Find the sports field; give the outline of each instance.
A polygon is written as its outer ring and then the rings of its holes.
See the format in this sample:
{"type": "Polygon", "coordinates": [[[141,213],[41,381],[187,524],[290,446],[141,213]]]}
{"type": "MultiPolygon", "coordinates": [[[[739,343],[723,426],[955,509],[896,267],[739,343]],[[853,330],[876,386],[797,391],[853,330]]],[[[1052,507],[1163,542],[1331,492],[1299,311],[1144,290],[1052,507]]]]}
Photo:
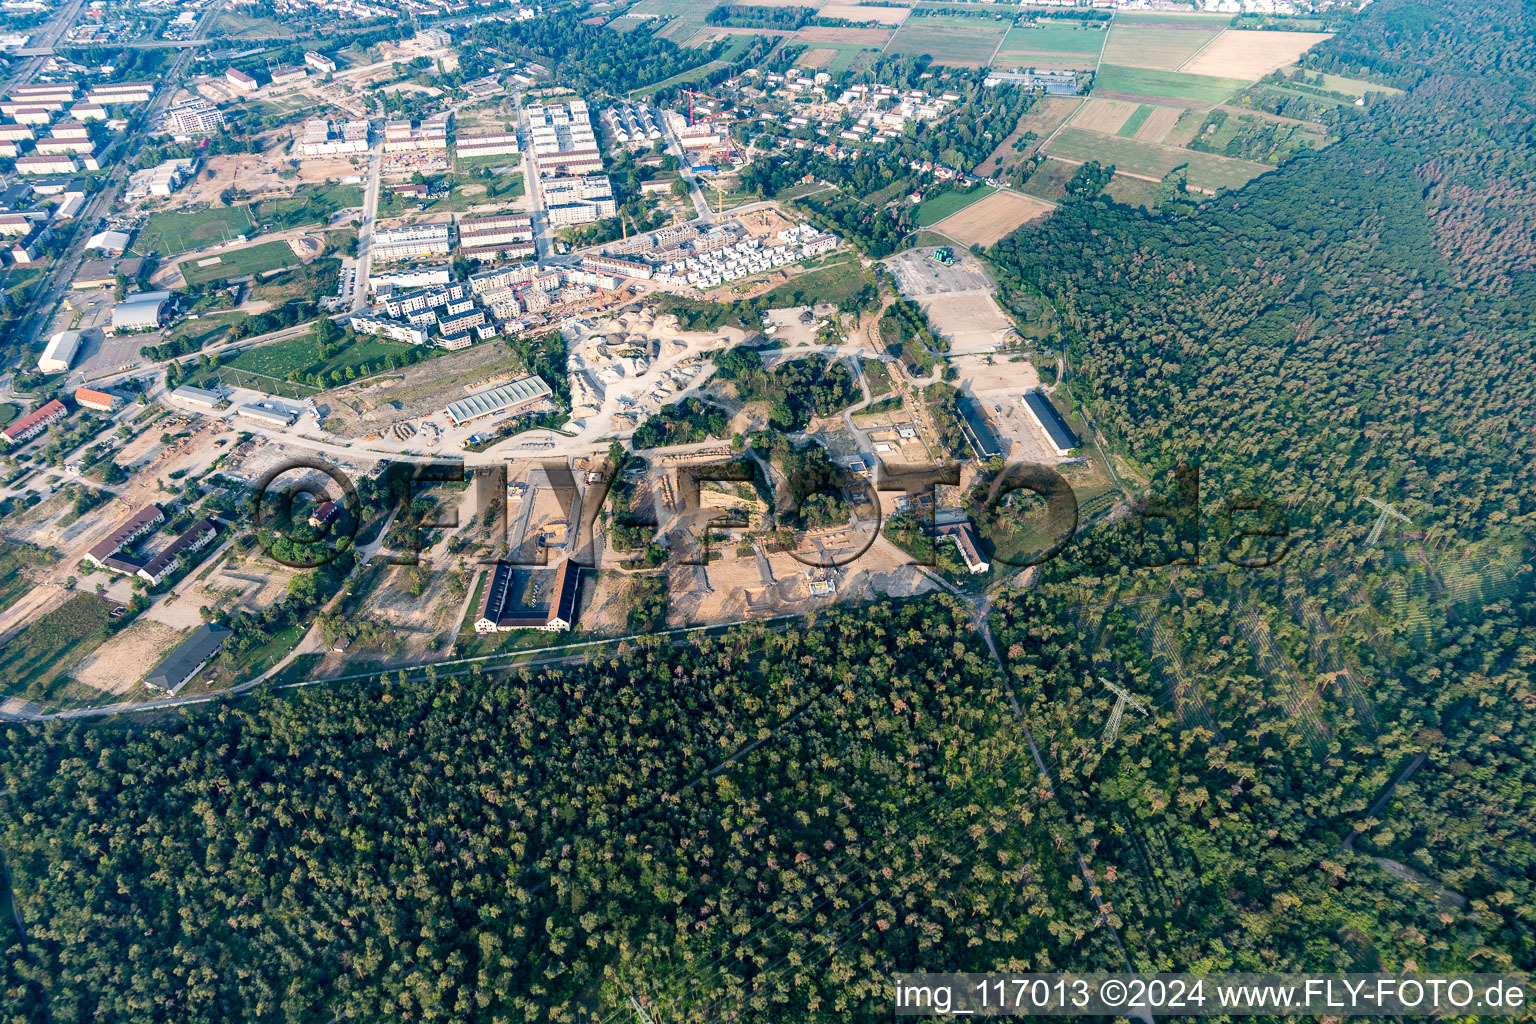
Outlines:
{"type": "Polygon", "coordinates": [[[979,67],[988,64],[1007,31],[1006,24],[975,19],[948,19],[941,17],[908,18],[897,31],[886,48],[887,55],[910,54],[914,55],[929,54],[935,63],[955,67],[979,67]]]}
{"type": "Polygon", "coordinates": [[[968,192],[949,191],[925,201],[919,205],[914,218],[917,225],[924,227],[932,225],[977,202],[995,191],[994,186],[982,185],[968,192]]]}
{"type": "Polygon", "coordinates": [[[1189,28],[1131,24],[1122,24],[1117,21],[1111,30],[1102,58],[1105,63],[1147,68],[1177,69],[1205,45],[1218,36],[1218,30],[1195,26],[1189,28]]]}
{"type": "Polygon", "coordinates": [[[1176,167],[1187,165],[1189,185],[1211,191],[1223,188],[1234,189],[1272,168],[1260,164],[1144,142],[1139,140],[1078,130],[1069,126],[1057,135],[1047,149],[1051,156],[1075,162],[1096,161],[1102,165],[1112,165],[1120,172],[1159,180],[1176,167]]]}
{"type": "Polygon", "coordinates": [[[157,213],[150,217],[136,239],[135,250],[144,253],[152,252],[162,255],[173,255],[207,247],[253,231],[254,224],[248,209],[244,206],[157,213]]]}
{"type": "Polygon", "coordinates": [[[296,264],[301,262],[287,242],[273,241],[246,248],[224,252],[199,259],[184,260],[179,265],[183,278],[192,286],[224,279],[263,272],[296,264]]]}
{"type": "Polygon", "coordinates": [[[1263,76],[1293,63],[1301,54],[1330,37],[1330,33],[1248,30],[1227,30],[1191,59],[1181,70],[1192,73],[1240,78],[1255,82],[1263,76]]]}
{"type": "Polygon", "coordinates": [[[933,225],[934,229],[967,246],[973,245],[990,246],[1023,224],[1048,214],[1053,207],[1039,199],[1008,190],[997,190],[933,225]]]}
{"type": "Polygon", "coordinates": [[[1095,95],[1101,91],[1141,96],[1175,98],[1210,104],[1218,103],[1247,86],[1248,82],[1241,79],[1209,76],[1158,69],[1106,64],[1100,66],[1093,88],[1095,95]]]}

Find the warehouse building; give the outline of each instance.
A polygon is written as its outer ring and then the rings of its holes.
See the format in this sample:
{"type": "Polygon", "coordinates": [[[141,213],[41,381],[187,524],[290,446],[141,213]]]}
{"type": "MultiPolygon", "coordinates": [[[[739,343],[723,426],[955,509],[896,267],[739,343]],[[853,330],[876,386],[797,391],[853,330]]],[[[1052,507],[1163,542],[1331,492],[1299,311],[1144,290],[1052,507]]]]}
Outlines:
{"type": "Polygon", "coordinates": [[[144,685],[173,696],[188,682],[197,675],[218,652],[233,631],[210,623],[200,627],[145,678],[144,685]]]}
{"type": "Polygon", "coordinates": [[[183,385],[172,391],[170,396],[175,400],[190,405],[211,410],[216,409],[224,403],[224,396],[217,391],[207,390],[189,385],[183,385]]]}
{"type": "Polygon", "coordinates": [[[527,376],[473,395],[465,399],[449,404],[443,412],[453,426],[460,426],[480,418],[514,412],[551,396],[552,392],[547,383],[537,376],[527,376]]]}
{"type": "Polygon", "coordinates": [[[110,332],[114,334],[156,330],[160,327],[167,307],[171,301],[171,293],[167,291],[152,291],[131,295],[113,309],[110,332]]]}
{"type": "Polygon", "coordinates": [[[78,351],[83,335],[78,331],[61,331],[51,337],[38,361],[38,369],[45,373],[61,373],[69,369],[78,351]]]}
{"type": "Polygon", "coordinates": [[[971,396],[961,393],[956,396],[955,407],[963,434],[979,459],[986,460],[1002,454],[1002,447],[984,413],[971,396]]]}
{"type": "Polygon", "coordinates": [[[1031,390],[1024,395],[1024,405],[1031,418],[1044,435],[1056,455],[1060,457],[1066,457],[1081,444],[1077,437],[1045,394],[1037,390],[1031,390]]]}
{"type": "Polygon", "coordinates": [[[236,412],[240,416],[273,426],[286,427],[292,425],[302,411],[270,400],[247,404],[237,407],[236,412]]]}

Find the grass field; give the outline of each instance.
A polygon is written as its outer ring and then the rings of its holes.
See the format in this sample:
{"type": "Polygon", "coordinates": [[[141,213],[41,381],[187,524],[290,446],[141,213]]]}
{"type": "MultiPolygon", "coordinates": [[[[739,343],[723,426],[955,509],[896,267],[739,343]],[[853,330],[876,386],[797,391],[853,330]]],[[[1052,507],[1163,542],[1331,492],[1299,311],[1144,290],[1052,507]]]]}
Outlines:
{"type": "Polygon", "coordinates": [[[205,266],[200,264],[204,261],[195,259],[182,261],[179,266],[182,274],[190,286],[246,275],[261,273],[301,262],[287,242],[274,241],[260,244],[247,248],[225,252],[204,258],[220,261],[205,266]]]}
{"type": "Polygon", "coordinates": [[[316,260],[310,264],[297,267],[259,282],[251,289],[251,298],[277,303],[298,299],[336,294],[341,260],[329,257],[316,260]]]}
{"type": "Polygon", "coordinates": [[[1103,53],[1104,63],[1149,68],[1176,69],[1219,34],[1217,29],[1165,27],[1131,23],[1123,25],[1117,18],[1103,53]]]}
{"type": "Polygon", "coordinates": [[[1077,171],[1077,165],[1060,160],[1046,159],[1035,171],[1024,184],[1019,187],[1019,191],[1031,196],[1053,202],[1059,201],[1064,194],[1066,185],[1077,171]]]}
{"type": "Polygon", "coordinates": [[[823,303],[842,305],[847,302],[870,281],[857,258],[843,258],[788,281],[757,299],[764,308],[778,308],[823,303]]]}
{"type": "Polygon", "coordinates": [[[1103,64],[1099,69],[1093,88],[1094,92],[1106,91],[1139,95],[1187,99],[1215,104],[1243,89],[1249,84],[1240,79],[1184,74],[1165,70],[1129,67],[1121,65],[1103,64]]]}
{"type": "Polygon", "coordinates": [[[51,564],[56,559],[50,553],[29,544],[8,543],[0,548],[0,610],[7,608],[32,588],[33,584],[24,574],[25,568],[51,564]]]}
{"type": "Polygon", "coordinates": [[[861,362],[864,375],[869,387],[871,398],[877,398],[890,393],[895,389],[889,370],[883,361],[874,359],[864,358],[861,362]]]}
{"type": "Polygon", "coordinates": [[[142,253],[153,252],[164,255],[172,255],[207,247],[242,234],[252,234],[255,226],[247,207],[226,207],[215,209],[158,213],[150,217],[136,239],[136,249],[142,253]]]}
{"type": "Polygon", "coordinates": [[[978,67],[989,63],[999,43],[1006,36],[1007,26],[1001,23],[966,19],[947,19],[940,17],[908,18],[898,30],[885,51],[887,55],[912,54],[929,54],[937,64],[959,67],[978,67]]]}
{"type": "MultiPolygon", "coordinates": [[[[1401,94],[1401,90],[1390,86],[1328,74],[1322,74],[1323,82],[1321,88],[1344,95],[1361,98],[1370,92],[1375,92],[1393,95],[1401,94]]],[[[1307,69],[1291,67],[1281,69],[1281,73],[1289,77],[1300,70],[1307,76],[1304,84],[1316,88],[1311,79],[1320,73],[1307,69]]]]}
{"type": "Polygon", "coordinates": [[[33,621],[6,645],[3,654],[5,669],[2,677],[3,694],[52,703],[71,696],[68,670],[105,641],[110,610],[117,606],[94,594],[76,593],[58,608],[33,621]]]}
{"type": "Polygon", "coordinates": [[[880,54],[879,48],[853,43],[817,42],[805,44],[810,47],[799,63],[803,66],[810,64],[835,76],[854,67],[862,57],[872,60],[880,54]],[[824,51],[830,55],[825,61],[817,59],[808,63],[805,59],[817,50],[824,51]]]}
{"type": "Polygon", "coordinates": [[[184,339],[190,342],[189,348],[198,349],[221,337],[228,328],[248,318],[249,314],[237,311],[228,311],[205,315],[195,320],[188,320],[176,325],[166,337],[166,341],[180,341],[184,339]]]}
{"type": "Polygon", "coordinates": [[[915,217],[915,223],[921,227],[928,227],[989,195],[996,190],[993,186],[982,185],[967,192],[950,191],[925,201],[918,207],[915,217]]]}
{"type": "Polygon", "coordinates": [[[1113,165],[1118,171],[1160,179],[1176,167],[1187,165],[1189,184],[1202,189],[1236,188],[1271,168],[1259,164],[1149,143],[1137,140],[1067,128],[1057,135],[1048,148],[1049,155],[1062,159],[1083,162],[1094,160],[1104,165],[1113,165]]]}
{"type": "Polygon", "coordinates": [[[20,414],[21,410],[17,405],[10,403],[0,403],[0,427],[4,427],[17,418],[20,414]]]}
{"type": "Polygon", "coordinates": [[[1106,194],[1115,201],[1130,206],[1138,206],[1151,209],[1155,200],[1158,184],[1142,179],[1116,173],[1105,190],[1106,194]]]}
{"type": "Polygon", "coordinates": [[[1153,112],[1155,108],[1149,105],[1140,105],[1120,128],[1114,133],[1122,137],[1134,137],[1139,129],[1144,125],[1153,112]]]}
{"type": "MultiPolygon", "coordinates": [[[[290,373],[297,372],[303,375],[316,374],[328,378],[333,369],[344,373],[347,367],[360,367],[363,363],[381,364],[388,355],[399,356],[411,346],[361,336],[354,344],[343,347],[328,359],[322,359],[317,345],[309,334],[298,337],[243,351],[220,370],[233,369],[261,375],[271,380],[286,381],[290,373]]],[[[294,396],[311,394],[312,388],[302,388],[294,396]]]]}
{"type": "Polygon", "coordinates": [[[288,198],[265,200],[251,205],[251,211],[257,221],[273,230],[317,222],[324,223],[337,210],[363,206],[364,196],[360,185],[302,185],[288,198]]]}
{"type": "Polygon", "coordinates": [[[1104,30],[1063,25],[1043,25],[1037,26],[1017,25],[1010,28],[1002,44],[998,57],[1001,63],[1009,52],[1018,51],[1033,54],[1063,54],[1095,56],[1099,53],[1106,37],[1104,30]]]}

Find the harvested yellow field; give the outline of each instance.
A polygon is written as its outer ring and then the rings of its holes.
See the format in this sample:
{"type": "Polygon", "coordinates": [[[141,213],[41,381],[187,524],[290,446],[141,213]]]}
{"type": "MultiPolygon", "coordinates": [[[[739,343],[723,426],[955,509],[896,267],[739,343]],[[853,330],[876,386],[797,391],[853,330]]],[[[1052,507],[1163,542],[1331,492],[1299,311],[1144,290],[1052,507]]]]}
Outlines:
{"type": "Polygon", "coordinates": [[[1167,27],[1134,24],[1130,25],[1116,25],[1111,31],[1102,55],[1103,63],[1127,66],[1171,70],[1177,69],[1217,36],[1216,30],[1198,24],[1167,27]]]}
{"type": "Polygon", "coordinates": [[[911,8],[907,7],[862,6],[857,4],[833,3],[822,7],[819,12],[820,17],[840,18],[853,22],[879,21],[883,24],[900,25],[910,13],[911,8]]]}
{"type": "Polygon", "coordinates": [[[933,229],[965,245],[990,246],[1023,224],[1043,216],[1054,208],[1051,204],[1035,198],[1007,190],[1000,190],[935,223],[933,229]]]}
{"type": "Polygon", "coordinates": [[[808,26],[797,31],[791,38],[798,43],[814,44],[818,42],[837,43],[849,43],[878,48],[883,46],[891,39],[892,32],[888,29],[862,29],[836,28],[824,26],[808,26]]]}
{"type": "Polygon", "coordinates": [[[1178,121],[1180,116],[1184,111],[1171,108],[1157,107],[1134,134],[1134,138],[1145,141],[1162,142],[1169,131],[1178,121]]]}
{"type": "Polygon", "coordinates": [[[1139,103],[1117,100],[1089,99],[1082,108],[1072,119],[1073,127],[1110,134],[1117,132],[1138,108],[1139,103]]]}
{"type": "Polygon", "coordinates": [[[819,69],[827,67],[835,60],[840,51],[835,49],[825,48],[809,49],[797,59],[796,64],[800,66],[812,69],[819,69]]]}
{"type": "Polygon", "coordinates": [[[1255,81],[1274,71],[1291,64],[1308,49],[1331,37],[1332,33],[1314,33],[1258,30],[1229,30],[1225,31],[1181,67],[1182,72],[1255,81]]]}

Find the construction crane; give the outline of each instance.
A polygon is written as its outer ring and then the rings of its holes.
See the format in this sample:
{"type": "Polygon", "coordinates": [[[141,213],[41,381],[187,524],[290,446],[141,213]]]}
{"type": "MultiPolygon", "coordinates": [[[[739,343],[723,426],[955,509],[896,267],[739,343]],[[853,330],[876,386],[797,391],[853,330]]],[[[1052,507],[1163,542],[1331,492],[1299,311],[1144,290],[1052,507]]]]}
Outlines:
{"type": "MultiPolygon", "coordinates": [[[[697,123],[695,115],[695,100],[709,100],[722,105],[722,109],[726,101],[721,98],[690,90],[681,90],[682,95],[686,95],[689,100],[689,125],[692,126],[697,123]]],[[[710,113],[708,118],[713,119],[718,114],[710,113]]]]}

